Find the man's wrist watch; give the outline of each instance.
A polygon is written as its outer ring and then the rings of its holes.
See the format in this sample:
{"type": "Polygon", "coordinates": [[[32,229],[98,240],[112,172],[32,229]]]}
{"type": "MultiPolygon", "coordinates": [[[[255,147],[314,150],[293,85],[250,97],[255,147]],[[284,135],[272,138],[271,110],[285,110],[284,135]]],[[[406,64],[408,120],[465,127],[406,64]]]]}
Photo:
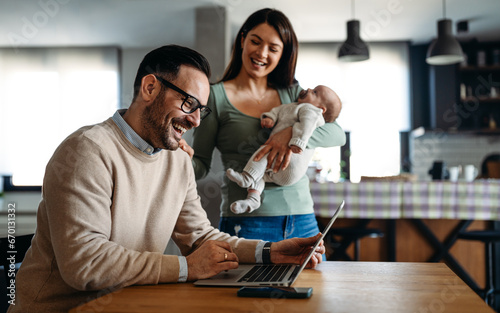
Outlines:
{"type": "Polygon", "coordinates": [[[270,252],[272,242],[266,242],[263,248],[262,255],[262,260],[264,264],[271,264],[271,250],[270,252]]]}

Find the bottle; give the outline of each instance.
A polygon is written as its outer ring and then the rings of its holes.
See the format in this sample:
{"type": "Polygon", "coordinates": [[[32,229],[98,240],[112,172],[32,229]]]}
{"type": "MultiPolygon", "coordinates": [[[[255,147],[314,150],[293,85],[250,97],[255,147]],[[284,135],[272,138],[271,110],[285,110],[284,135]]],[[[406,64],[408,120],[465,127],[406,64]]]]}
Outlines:
{"type": "Polygon", "coordinates": [[[500,49],[494,49],[492,53],[492,64],[495,65],[500,65],[500,49]]]}
{"type": "Polygon", "coordinates": [[[463,83],[461,83],[460,86],[460,97],[463,101],[464,100],[467,98],[467,88],[465,84],[463,83]]]}
{"type": "Polygon", "coordinates": [[[496,129],[496,123],[495,119],[494,119],[492,114],[490,114],[489,119],[489,129],[493,130],[496,129]]]}
{"type": "Polygon", "coordinates": [[[477,53],[477,66],[485,66],[486,64],[486,52],[483,50],[479,50],[477,53]]]}
{"type": "Polygon", "coordinates": [[[495,87],[491,87],[490,92],[490,96],[491,98],[495,98],[498,97],[497,89],[495,87]]]}

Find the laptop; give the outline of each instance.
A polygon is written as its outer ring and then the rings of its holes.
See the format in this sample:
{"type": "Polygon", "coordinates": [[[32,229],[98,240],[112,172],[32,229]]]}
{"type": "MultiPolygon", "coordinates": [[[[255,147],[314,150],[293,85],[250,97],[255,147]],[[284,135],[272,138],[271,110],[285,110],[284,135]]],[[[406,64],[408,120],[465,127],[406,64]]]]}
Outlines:
{"type": "Polygon", "coordinates": [[[241,265],[236,269],[229,270],[218,274],[208,279],[197,280],[194,284],[197,286],[226,286],[230,287],[253,286],[277,286],[288,287],[292,285],[310,260],[316,248],[324,238],[335,221],[344,206],[343,200],[336,210],[334,214],[309,254],[300,265],[294,264],[247,264],[241,265]]]}

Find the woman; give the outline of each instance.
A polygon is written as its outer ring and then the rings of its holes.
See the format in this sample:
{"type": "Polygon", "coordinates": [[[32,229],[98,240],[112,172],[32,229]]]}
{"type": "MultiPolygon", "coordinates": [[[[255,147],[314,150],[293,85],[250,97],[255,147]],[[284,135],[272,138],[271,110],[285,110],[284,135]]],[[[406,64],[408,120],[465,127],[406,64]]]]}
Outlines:
{"type": "MultiPolygon", "coordinates": [[[[287,167],[291,153],[287,143],[291,137],[291,127],[269,138],[269,131],[260,127],[260,114],[282,104],[296,101],[301,90],[295,79],[295,69],[297,58],[298,44],[296,36],[290,22],[282,12],[271,9],[262,9],[252,14],[242,26],[234,42],[231,60],[221,81],[211,86],[211,91],[208,104],[212,112],[193,133],[193,147],[194,151],[193,164],[197,179],[201,179],[209,172],[213,150],[216,146],[220,152],[224,169],[231,168],[240,172],[252,154],[263,144],[268,145],[257,158],[269,152],[270,165],[274,159],[273,171],[287,167]]],[[[230,211],[230,203],[246,197],[247,191],[229,180],[225,175],[222,190],[221,218],[219,227],[222,231],[245,238],[277,241],[286,238],[313,236],[319,232],[313,209],[313,203],[309,189],[309,182],[306,175],[293,186],[280,186],[268,183],[262,194],[262,203],[260,209],[254,212],[236,215],[230,211]]],[[[309,148],[338,146],[345,144],[345,134],[336,123],[329,123],[315,131],[308,144],[309,148]]]]}

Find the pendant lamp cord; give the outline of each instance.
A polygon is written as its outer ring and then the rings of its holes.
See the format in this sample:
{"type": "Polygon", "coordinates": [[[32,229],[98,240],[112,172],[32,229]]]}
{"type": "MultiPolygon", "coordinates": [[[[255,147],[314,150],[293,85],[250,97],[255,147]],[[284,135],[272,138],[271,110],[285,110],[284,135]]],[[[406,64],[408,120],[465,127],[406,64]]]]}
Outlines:
{"type": "Polygon", "coordinates": [[[443,0],[443,19],[447,18],[446,17],[446,11],[445,0],[443,0]]]}
{"type": "Polygon", "coordinates": [[[350,19],[354,20],[355,14],[355,8],[354,4],[355,0],[351,0],[351,8],[352,18],[350,19]]]}

